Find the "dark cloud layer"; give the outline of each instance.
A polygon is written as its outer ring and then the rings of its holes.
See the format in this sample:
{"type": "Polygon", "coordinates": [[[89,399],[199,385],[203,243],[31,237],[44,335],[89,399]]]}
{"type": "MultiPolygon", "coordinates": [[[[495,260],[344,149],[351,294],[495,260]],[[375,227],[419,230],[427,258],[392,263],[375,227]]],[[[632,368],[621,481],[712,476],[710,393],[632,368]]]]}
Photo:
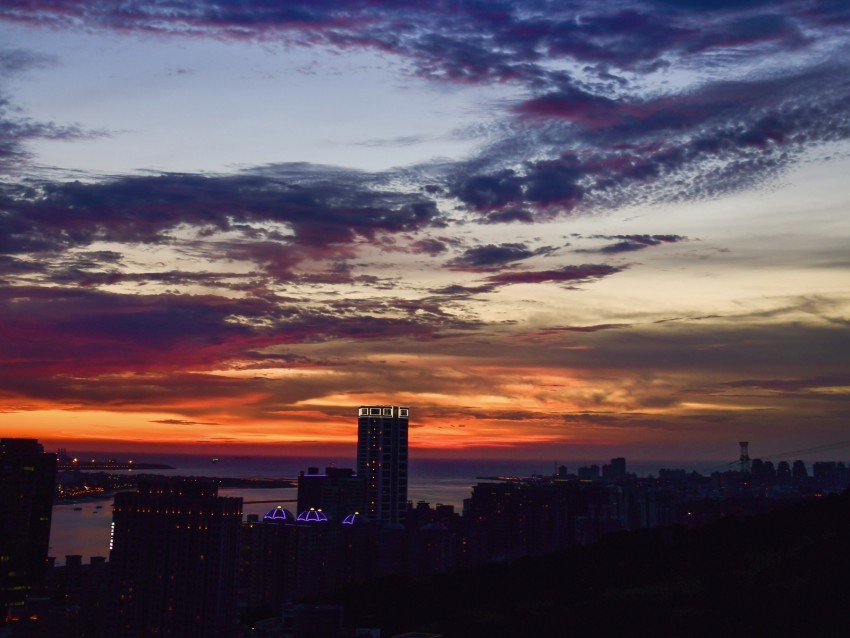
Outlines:
{"type": "Polygon", "coordinates": [[[484,271],[498,269],[506,265],[524,260],[534,256],[552,253],[553,248],[547,246],[531,250],[525,243],[504,243],[499,245],[491,244],[466,249],[461,255],[448,262],[452,268],[461,270],[484,271]]]}
{"type": "Polygon", "coordinates": [[[0,220],[0,251],[13,254],[84,247],[96,241],[163,244],[171,241],[169,233],[182,224],[220,232],[234,230],[246,232],[255,241],[242,249],[253,252],[258,259],[282,272],[306,255],[296,250],[319,254],[328,247],[378,238],[381,234],[407,232],[441,224],[435,203],[422,197],[374,189],[371,178],[353,173],[329,172],[319,168],[296,165],[265,169],[262,173],[214,177],[179,174],[165,174],[153,177],[124,177],[96,183],[67,182],[59,183],[45,182],[31,186],[9,185],[0,194],[0,205],[6,213],[0,220]],[[270,234],[244,225],[265,222],[284,225],[291,235],[270,234]]]}

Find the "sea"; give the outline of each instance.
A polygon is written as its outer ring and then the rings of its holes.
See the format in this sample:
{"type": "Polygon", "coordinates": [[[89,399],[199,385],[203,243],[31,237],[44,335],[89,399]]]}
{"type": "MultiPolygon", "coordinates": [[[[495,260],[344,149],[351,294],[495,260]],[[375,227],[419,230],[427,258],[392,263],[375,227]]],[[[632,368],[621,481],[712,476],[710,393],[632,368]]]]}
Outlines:
{"type": "MultiPolygon", "coordinates": [[[[557,471],[557,465],[564,465],[573,473],[581,466],[606,462],[582,460],[553,462],[533,460],[501,459],[420,459],[410,458],[408,496],[413,503],[424,501],[433,506],[440,504],[454,506],[456,512],[462,512],[463,500],[471,496],[472,485],[495,477],[550,476],[557,471]]],[[[186,476],[232,478],[285,478],[296,479],[301,471],[313,467],[323,470],[328,467],[354,468],[354,459],[346,457],[307,459],[303,457],[219,456],[215,463],[208,455],[132,454],[134,463],[158,463],[173,466],[173,470],[144,470],[140,473],[170,476],[186,476]]],[[[65,501],[53,506],[49,555],[55,558],[57,565],[65,564],[67,555],[82,555],[84,564],[93,556],[108,556],[112,506],[112,495],[99,499],[87,499],[76,502],[65,501]]],[[[256,513],[260,516],[279,505],[294,512],[297,490],[293,488],[219,488],[219,495],[243,498],[243,517],[256,513]]],[[[640,476],[657,475],[659,468],[680,468],[708,474],[718,469],[716,460],[703,462],[659,461],[635,461],[627,463],[627,470],[640,476]]],[[[77,456],[88,458],[126,460],[127,454],[81,453],[77,456]]]]}

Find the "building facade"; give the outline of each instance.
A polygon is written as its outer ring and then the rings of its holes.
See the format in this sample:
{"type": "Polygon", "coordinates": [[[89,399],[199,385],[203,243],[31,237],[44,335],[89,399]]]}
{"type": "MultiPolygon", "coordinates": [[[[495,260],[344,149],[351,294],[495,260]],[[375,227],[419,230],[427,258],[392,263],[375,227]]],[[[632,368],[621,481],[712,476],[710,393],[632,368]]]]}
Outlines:
{"type": "Polygon", "coordinates": [[[390,524],[398,524],[404,521],[407,504],[408,470],[408,429],[409,407],[382,406],[360,406],[358,412],[357,475],[365,479],[365,514],[369,520],[390,524]]]}
{"type": "Polygon", "coordinates": [[[236,590],[243,499],[218,496],[216,483],[207,479],[140,479],[138,492],[117,493],[115,497],[110,555],[110,565],[113,578],[109,636],[136,637],[156,635],[181,636],[187,638],[228,638],[235,635],[237,623],[236,590]]]}
{"type": "Polygon", "coordinates": [[[36,439],[2,438],[0,442],[0,608],[0,624],[19,617],[28,596],[39,595],[44,582],[47,561],[56,470],[56,455],[46,453],[36,439]]]}

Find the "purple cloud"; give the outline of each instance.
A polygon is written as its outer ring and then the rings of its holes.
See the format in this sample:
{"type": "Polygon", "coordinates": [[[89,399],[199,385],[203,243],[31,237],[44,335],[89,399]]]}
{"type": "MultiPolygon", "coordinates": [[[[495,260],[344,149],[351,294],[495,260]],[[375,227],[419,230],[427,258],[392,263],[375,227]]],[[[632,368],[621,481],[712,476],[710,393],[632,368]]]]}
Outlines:
{"type": "Polygon", "coordinates": [[[550,254],[554,249],[547,246],[532,250],[524,243],[504,243],[499,245],[491,244],[469,248],[457,257],[447,263],[452,269],[478,272],[498,269],[506,265],[527,259],[534,256],[550,254]]]}
{"type": "MultiPolygon", "coordinates": [[[[0,194],[0,201],[7,213],[0,221],[0,251],[8,253],[40,251],[87,245],[95,241],[161,243],[170,241],[167,233],[182,224],[221,231],[238,230],[244,223],[273,222],[290,226],[293,234],[276,243],[277,256],[269,257],[269,263],[292,263],[300,258],[294,250],[321,251],[330,246],[343,246],[358,239],[373,240],[382,234],[408,232],[441,225],[435,203],[420,196],[379,190],[372,187],[373,178],[352,173],[328,172],[318,167],[296,165],[265,169],[263,173],[213,177],[179,174],[166,174],[154,177],[124,177],[98,183],[44,183],[37,189],[8,186],[0,194]]],[[[261,254],[264,244],[258,242],[244,249],[261,254]]]]}
{"type": "Polygon", "coordinates": [[[487,175],[474,175],[462,180],[451,189],[451,193],[472,208],[482,211],[502,208],[510,204],[516,204],[522,200],[522,179],[512,170],[505,170],[498,173],[487,175]]]}
{"type": "Polygon", "coordinates": [[[600,264],[586,264],[578,266],[565,266],[559,269],[539,271],[504,272],[489,276],[486,280],[492,283],[503,285],[528,283],[565,282],[585,282],[600,279],[623,271],[623,268],[600,264]]]}
{"type": "Polygon", "coordinates": [[[425,238],[411,243],[410,246],[413,251],[417,253],[426,254],[433,257],[444,253],[449,250],[449,242],[434,238],[425,238]]]}
{"type": "Polygon", "coordinates": [[[619,240],[612,244],[609,244],[598,249],[582,249],[575,251],[584,253],[597,252],[605,254],[614,254],[626,252],[632,252],[667,243],[676,243],[689,240],[687,237],[676,235],[662,235],[632,234],[630,235],[616,235],[594,236],[597,238],[613,240],[619,240]]]}

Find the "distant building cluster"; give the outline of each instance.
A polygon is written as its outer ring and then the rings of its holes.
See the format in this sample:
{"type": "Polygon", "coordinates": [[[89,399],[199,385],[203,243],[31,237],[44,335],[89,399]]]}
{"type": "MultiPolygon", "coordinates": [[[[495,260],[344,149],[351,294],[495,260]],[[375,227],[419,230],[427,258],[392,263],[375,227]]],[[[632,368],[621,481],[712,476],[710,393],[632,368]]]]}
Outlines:
{"type": "Polygon", "coordinates": [[[662,469],[657,477],[640,478],[627,471],[626,458],[612,458],[609,464],[579,467],[574,474],[561,465],[553,476],[501,477],[475,484],[460,513],[453,506],[407,501],[409,409],[395,406],[364,406],[358,409],[357,469],[309,467],[299,475],[295,511],[278,506],[243,520],[241,499],[219,496],[214,480],[193,478],[161,478],[141,480],[136,490],[115,495],[109,557],[94,557],[85,565],[80,556],[67,556],[63,567],[54,567],[46,555],[57,460],[33,440],[2,439],[0,587],[4,615],[0,635],[63,638],[169,636],[194,638],[244,636],[337,638],[381,635],[375,628],[345,629],[340,608],[310,603],[326,593],[389,576],[421,576],[451,572],[491,562],[545,554],[599,540],[604,534],[669,525],[700,526],[721,516],[753,514],[786,502],[848,488],[850,472],[843,463],[815,462],[810,475],[804,462],[750,460],[742,443],[742,460],[736,467],[707,476],[679,469],[662,469]]]}

